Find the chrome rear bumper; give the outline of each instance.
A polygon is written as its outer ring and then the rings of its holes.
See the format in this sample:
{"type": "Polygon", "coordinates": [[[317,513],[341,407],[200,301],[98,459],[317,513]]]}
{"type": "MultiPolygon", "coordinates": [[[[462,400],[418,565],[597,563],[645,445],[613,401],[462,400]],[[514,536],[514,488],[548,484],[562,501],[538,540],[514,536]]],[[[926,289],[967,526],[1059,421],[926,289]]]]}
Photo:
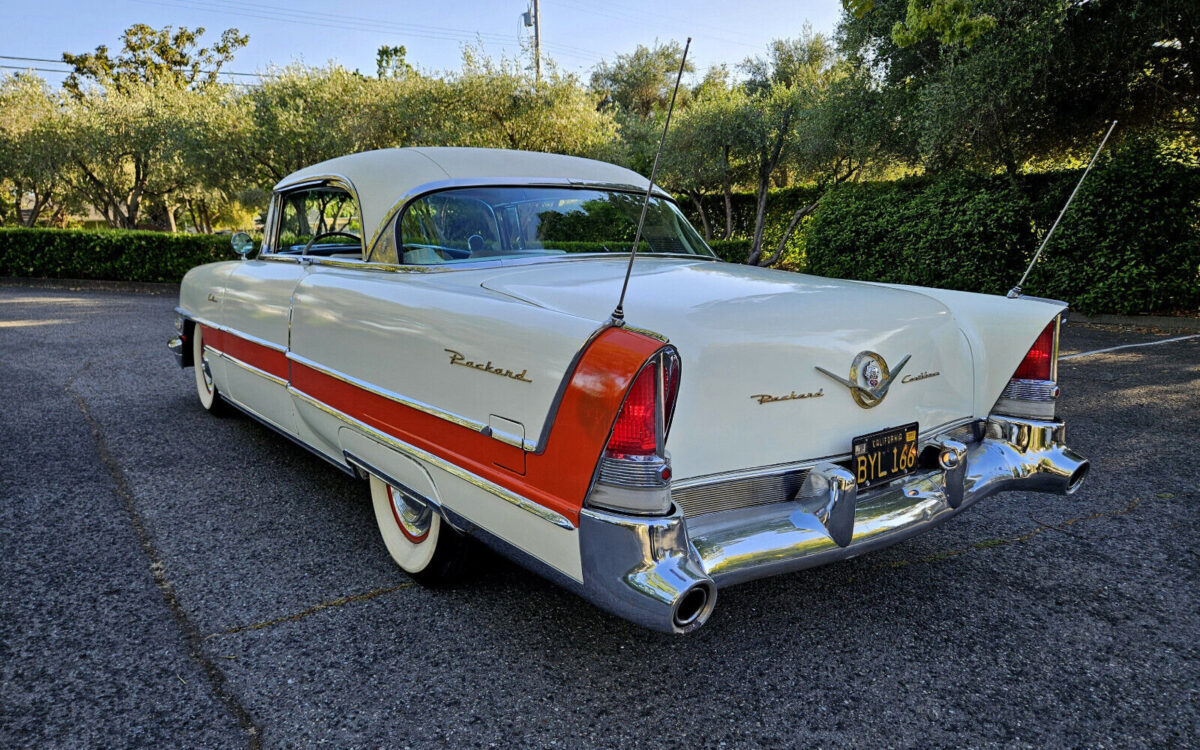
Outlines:
{"type": "Polygon", "coordinates": [[[185,367],[184,358],[184,342],[182,336],[176,335],[169,340],[167,345],[169,350],[174,357],[177,363],[181,368],[185,367]]]}
{"type": "Polygon", "coordinates": [[[585,508],[581,516],[580,529],[584,576],[581,594],[606,609],[658,631],[686,632],[701,626],[711,613],[719,587],[850,558],[903,541],[946,520],[984,498],[1001,491],[1016,490],[1070,494],[1082,484],[1089,462],[1064,444],[1064,424],[993,416],[988,420],[982,440],[964,444],[946,438],[944,444],[955,456],[946,462],[954,468],[921,471],[859,496],[835,467],[814,467],[815,487],[810,483],[794,500],[686,518],[676,508],[671,516],[651,518],[633,517],[585,508]]]}

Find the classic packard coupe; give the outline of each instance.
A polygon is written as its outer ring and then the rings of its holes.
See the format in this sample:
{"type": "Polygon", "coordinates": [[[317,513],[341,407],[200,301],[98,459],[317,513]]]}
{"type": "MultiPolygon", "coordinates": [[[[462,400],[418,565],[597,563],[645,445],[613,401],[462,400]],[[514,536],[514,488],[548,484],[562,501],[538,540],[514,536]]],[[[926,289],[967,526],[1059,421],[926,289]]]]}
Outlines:
{"type": "Polygon", "coordinates": [[[712,613],[719,587],[841,560],[902,541],[1003,490],[1072,493],[1084,479],[1089,462],[1066,446],[1056,412],[1057,348],[1064,303],[838,280],[720,262],[670,198],[636,173],[607,163],[556,155],[484,149],[408,148],[354,154],[299,170],[276,185],[257,254],[244,233],[233,238],[241,259],[195,267],[183,280],[172,349],[182,367],[193,367],[200,404],[212,412],[234,407],[284,434],[348,473],[367,479],[384,545],[401,569],[424,584],[455,577],[473,538],[616,614],[656,630],[681,633],[700,627],[712,613]],[[645,220],[621,315],[614,315],[646,198],[645,220]]]}

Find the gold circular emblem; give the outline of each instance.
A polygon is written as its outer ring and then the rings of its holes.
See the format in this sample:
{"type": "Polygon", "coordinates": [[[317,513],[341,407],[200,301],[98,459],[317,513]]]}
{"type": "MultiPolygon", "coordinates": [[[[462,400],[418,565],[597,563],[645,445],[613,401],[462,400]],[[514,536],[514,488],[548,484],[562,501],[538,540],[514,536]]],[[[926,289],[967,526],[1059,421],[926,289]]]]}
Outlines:
{"type": "Polygon", "coordinates": [[[872,394],[880,385],[887,384],[890,378],[890,373],[887,363],[881,355],[868,350],[858,353],[852,363],[848,380],[860,387],[851,390],[851,395],[861,408],[872,408],[882,402],[887,393],[886,389],[876,398],[872,394]]]}

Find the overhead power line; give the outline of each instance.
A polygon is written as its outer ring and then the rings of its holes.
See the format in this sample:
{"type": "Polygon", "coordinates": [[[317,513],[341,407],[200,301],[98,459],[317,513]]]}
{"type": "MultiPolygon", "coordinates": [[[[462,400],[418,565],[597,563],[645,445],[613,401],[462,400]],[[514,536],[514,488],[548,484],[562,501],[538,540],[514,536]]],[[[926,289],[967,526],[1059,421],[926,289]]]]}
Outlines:
{"type": "MultiPolygon", "coordinates": [[[[65,65],[70,65],[60,59],[56,59],[0,55],[0,60],[7,60],[27,62],[34,62],[53,63],[65,65]]],[[[208,74],[216,73],[222,75],[262,78],[269,77],[273,77],[273,74],[251,73],[237,72],[221,70],[216,71],[208,70],[200,70],[199,73],[208,74]]],[[[75,72],[73,69],[64,71],[44,69],[37,69],[46,72],[54,72],[71,73],[75,72]]],[[[177,67],[172,69],[183,72],[190,72],[191,68],[181,68],[177,67]]],[[[18,67],[16,66],[2,66],[5,67],[18,67]]]]}
{"type": "MultiPolygon", "coordinates": [[[[259,3],[232,2],[228,0],[133,0],[140,3],[169,7],[186,7],[224,14],[282,22],[319,28],[366,32],[387,36],[399,34],[418,38],[467,42],[478,40],[482,42],[514,47],[519,45],[516,36],[454,28],[392,21],[385,19],[297,10],[259,3]]],[[[554,48],[557,54],[584,60],[600,59],[598,54],[567,45],[545,45],[554,48]]]]}
{"type": "Polygon", "coordinates": [[[31,70],[38,72],[69,74],[73,72],[69,70],[58,70],[31,66],[9,65],[4,65],[0,64],[0,69],[5,69],[25,71],[31,70]]]}

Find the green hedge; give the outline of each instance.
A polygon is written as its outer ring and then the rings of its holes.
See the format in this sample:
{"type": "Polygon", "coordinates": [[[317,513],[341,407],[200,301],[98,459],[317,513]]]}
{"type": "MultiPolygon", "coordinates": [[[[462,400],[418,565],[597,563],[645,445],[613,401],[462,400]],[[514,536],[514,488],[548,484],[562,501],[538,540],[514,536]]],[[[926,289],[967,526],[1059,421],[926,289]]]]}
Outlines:
{"type": "Polygon", "coordinates": [[[40,229],[36,228],[0,228],[0,276],[68,278],[149,282],[179,282],[188,270],[203,263],[234,258],[229,237],[225,235],[174,234],[146,231],[40,229]]]}
{"type": "MultiPolygon", "coordinates": [[[[1025,285],[1026,293],[1067,300],[1080,312],[1130,314],[1160,312],[1195,311],[1200,305],[1200,169],[1185,167],[1171,160],[1151,144],[1136,144],[1117,153],[1113,159],[1091,173],[1025,285]]],[[[1078,179],[1078,173],[1046,175],[1034,184],[1034,214],[1039,227],[1049,228],[1078,179]]]]}
{"type": "MultiPolygon", "coordinates": [[[[957,175],[934,180],[924,179],[845,185],[827,194],[805,234],[807,272],[825,276],[921,285],[1001,294],[1014,286],[1079,178],[1078,171],[1028,176],[1015,185],[1005,177],[957,175]]],[[[1152,145],[1134,143],[1107,159],[1092,172],[1023,288],[1026,294],[1062,299],[1080,312],[1129,314],[1194,310],[1200,305],[1200,170],[1182,165],[1152,145]]]]}

